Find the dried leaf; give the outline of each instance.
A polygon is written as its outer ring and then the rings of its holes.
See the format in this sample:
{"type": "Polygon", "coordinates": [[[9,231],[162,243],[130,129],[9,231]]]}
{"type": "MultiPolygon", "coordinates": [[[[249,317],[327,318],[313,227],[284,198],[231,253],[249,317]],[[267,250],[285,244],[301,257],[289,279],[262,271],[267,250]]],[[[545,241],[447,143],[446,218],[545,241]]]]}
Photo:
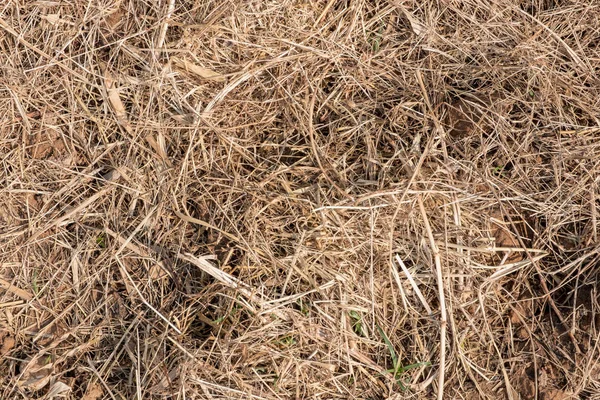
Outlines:
{"type": "MultiPolygon", "coordinates": [[[[124,127],[128,133],[133,134],[132,128],[127,117],[125,106],[121,99],[119,91],[115,84],[115,80],[108,70],[107,68],[104,73],[104,82],[110,104],[120,125],[124,127]]],[[[169,167],[171,165],[168,159],[165,148],[159,145],[151,134],[146,135],[146,140],[154,150],[169,167]]]]}
{"type": "Polygon", "coordinates": [[[82,400],[96,400],[102,397],[103,395],[103,391],[101,386],[100,386],[98,382],[91,383],[88,387],[86,392],[82,398],[82,400]]]}
{"type": "Polygon", "coordinates": [[[21,378],[18,383],[20,387],[33,391],[39,390],[45,387],[50,380],[53,370],[53,362],[46,363],[46,357],[42,356],[39,356],[32,359],[24,366],[21,378]]]}
{"type": "Polygon", "coordinates": [[[51,387],[47,395],[46,394],[46,398],[51,399],[55,397],[60,396],[71,391],[71,387],[64,383],[60,381],[56,381],[51,387]]]}
{"type": "Polygon", "coordinates": [[[415,35],[420,36],[426,31],[426,26],[419,21],[407,12],[405,15],[406,15],[408,20],[409,20],[411,27],[415,35]]]}
{"type": "Polygon", "coordinates": [[[415,35],[419,36],[423,34],[426,30],[426,26],[422,23],[416,18],[407,10],[404,7],[399,1],[393,0],[393,4],[400,9],[406,18],[409,22],[412,30],[415,35]]]}
{"type": "MultiPolygon", "coordinates": [[[[167,166],[171,166],[170,159],[169,161],[168,156],[166,152],[166,145],[164,140],[164,136],[163,135],[162,145],[158,142],[156,140],[152,134],[148,134],[145,138],[148,143],[152,148],[160,157],[166,164],[167,166]]],[[[161,134],[159,132],[159,141],[160,139],[161,134]]]]}
{"type": "Polygon", "coordinates": [[[118,91],[114,89],[110,89],[108,95],[109,93],[109,99],[114,110],[118,118],[121,119],[126,117],[126,113],[124,105],[121,100],[119,96],[118,91]]]}
{"type": "Polygon", "coordinates": [[[126,132],[132,133],[132,129],[127,118],[127,115],[124,103],[121,100],[119,91],[115,84],[115,79],[106,68],[104,75],[104,82],[108,97],[109,102],[114,112],[118,122],[128,131],[126,132]]]}
{"type": "Polygon", "coordinates": [[[226,79],[222,75],[214,71],[200,66],[186,60],[179,59],[177,58],[173,58],[174,63],[188,72],[192,73],[203,79],[217,81],[223,81],[226,79]]]}
{"type": "Polygon", "coordinates": [[[39,210],[40,206],[39,202],[38,202],[34,193],[27,193],[25,198],[25,202],[27,206],[31,209],[35,210],[39,210]]]}
{"type": "Polygon", "coordinates": [[[13,349],[16,343],[15,338],[6,332],[4,334],[0,332],[0,344],[1,342],[0,351],[0,356],[3,355],[7,354],[9,351],[13,349]]]}
{"type": "Polygon", "coordinates": [[[526,321],[530,319],[533,315],[533,311],[530,302],[522,301],[515,304],[509,313],[511,323],[514,325],[521,325],[522,321],[526,321]]]}
{"type": "Polygon", "coordinates": [[[176,368],[169,372],[169,374],[163,377],[158,384],[154,385],[150,390],[153,392],[158,393],[156,392],[161,392],[168,389],[177,378],[180,374],[178,369],[176,368]]]}
{"type": "Polygon", "coordinates": [[[51,25],[55,25],[61,21],[60,16],[59,14],[47,14],[49,15],[42,16],[42,18],[49,22],[51,25]]]}
{"type": "Polygon", "coordinates": [[[30,137],[29,143],[30,145],[31,157],[39,160],[49,158],[53,153],[54,147],[54,143],[58,138],[54,131],[50,130],[43,135],[40,131],[35,135],[30,137]]]}
{"type": "Polygon", "coordinates": [[[543,399],[546,400],[565,400],[575,398],[561,390],[555,389],[548,389],[543,395],[543,399]]]}
{"type": "MultiPolygon", "coordinates": [[[[498,211],[492,214],[490,221],[491,225],[491,232],[495,242],[495,245],[499,247],[504,247],[521,248],[520,243],[514,233],[509,229],[511,226],[510,222],[504,222],[504,218],[501,213],[498,211]]],[[[517,262],[523,260],[523,255],[519,252],[509,252],[506,262],[511,263],[517,262]]]]}
{"type": "Polygon", "coordinates": [[[33,297],[32,295],[24,290],[17,287],[13,285],[9,282],[1,278],[0,279],[0,287],[14,294],[24,300],[28,301],[32,299],[33,297]]]}
{"type": "Polygon", "coordinates": [[[115,29],[121,22],[124,18],[126,14],[126,10],[121,7],[121,1],[118,1],[112,10],[108,10],[107,14],[105,14],[105,22],[107,26],[110,30],[114,31],[115,29]]]}

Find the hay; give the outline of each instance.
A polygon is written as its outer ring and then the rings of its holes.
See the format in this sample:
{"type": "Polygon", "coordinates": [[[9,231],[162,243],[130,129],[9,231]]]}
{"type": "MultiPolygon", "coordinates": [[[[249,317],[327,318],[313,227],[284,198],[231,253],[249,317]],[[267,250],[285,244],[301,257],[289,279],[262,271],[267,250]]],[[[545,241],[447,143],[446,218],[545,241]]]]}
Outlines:
{"type": "Polygon", "coordinates": [[[271,0],[54,2],[9,0],[0,7],[0,398],[111,398],[401,399],[592,398],[599,395],[597,294],[600,251],[597,220],[600,114],[598,3],[574,0],[480,1],[271,0]]]}

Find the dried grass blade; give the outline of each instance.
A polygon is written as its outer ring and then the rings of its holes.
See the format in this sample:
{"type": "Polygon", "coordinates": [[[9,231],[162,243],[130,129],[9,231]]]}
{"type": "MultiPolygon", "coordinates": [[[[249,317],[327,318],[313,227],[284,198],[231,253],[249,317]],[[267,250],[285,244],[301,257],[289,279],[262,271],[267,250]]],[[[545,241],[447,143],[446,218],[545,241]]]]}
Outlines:
{"type": "Polygon", "coordinates": [[[3,279],[0,279],[0,286],[9,292],[13,293],[14,294],[24,300],[28,301],[32,299],[34,297],[30,293],[13,285],[9,282],[3,279]]]}
{"type": "Polygon", "coordinates": [[[424,222],[427,235],[429,239],[429,243],[434,256],[436,276],[440,306],[440,360],[438,380],[438,391],[437,396],[438,400],[443,400],[445,375],[446,345],[447,315],[442,267],[440,253],[435,241],[432,229],[421,196],[417,198],[422,217],[424,222]]]}
{"type": "Polygon", "coordinates": [[[250,287],[231,275],[214,266],[209,260],[213,259],[213,256],[197,257],[189,253],[178,254],[178,258],[184,261],[186,261],[196,266],[206,273],[227,286],[238,291],[252,302],[262,307],[264,303],[261,298],[251,292],[250,287]]]}
{"type": "Polygon", "coordinates": [[[108,98],[110,104],[115,114],[117,121],[129,134],[133,134],[131,126],[128,120],[125,106],[120,96],[119,90],[116,86],[116,82],[114,78],[107,68],[104,72],[104,83],[108,98]]]}
{"type": "Polygon", "coordinates": [[[433,313],[427,301],[423,295],[407,267],[405,265],[401,258],[396,254],[396,259],[399,265],[409,281],[412,287],[428,314],[428,315],[432,315],[433,313]]]}
{"type": "Polygon", "coordinates": [[[202,67],[196,64],[186,60],[178,58],[172,58],[172,61],[179,67],[197,76],[202,79],[207,80],[221,82],[225,81],[226,79],[223,75],[210,69],[202,67]]]}

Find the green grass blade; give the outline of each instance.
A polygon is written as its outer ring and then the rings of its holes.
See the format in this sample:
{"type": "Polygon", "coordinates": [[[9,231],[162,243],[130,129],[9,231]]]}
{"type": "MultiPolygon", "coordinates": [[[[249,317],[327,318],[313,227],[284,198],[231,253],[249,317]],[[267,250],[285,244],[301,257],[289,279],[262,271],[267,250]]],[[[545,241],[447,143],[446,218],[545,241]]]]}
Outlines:
{"type": "Polygon", "coordinates": [[[394,368],[395,371],[399,363],[398,362],[397,356],[396,354],[393,346],[391,342],[388,337],[383,330],[379,325],[376,325],[376,326],[386,345],[390,353],[392,360],[394,368]]]}

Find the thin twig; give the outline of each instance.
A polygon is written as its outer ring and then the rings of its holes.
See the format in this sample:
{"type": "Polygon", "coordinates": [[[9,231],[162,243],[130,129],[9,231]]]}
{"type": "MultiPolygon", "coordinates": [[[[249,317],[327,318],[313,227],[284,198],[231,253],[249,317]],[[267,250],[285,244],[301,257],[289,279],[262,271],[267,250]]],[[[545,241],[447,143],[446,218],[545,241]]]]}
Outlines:
{"type": "Polygon", "coordinates": [[[424,205],[422,198],[418,195],[417,199],[422,217],[424,222],[427,235],[429,239],[429,243],[434,256],[437,283],[438,287],[438,293],[440,304],[440,360],[438,380],[438,391],[437,396],[438,400],[443,400],[446,352],[446,330],[447,326],[446,304],[444,292],[444,285],[441,261],[439,250],[436,244],[435,240],[424,205]]]}
{"type": "Polygon", "coordinates": [[[157,43],[156,49],[160,49],[163,47],[166,35],[169,25],[169,21],[174,10],[175,4],[175,0],[169,0],[169,2],[166,15],[165,14],[164,20],[157,43]]]}
{"type": "MultiPolygon", "coordinates": [[[[427,301],[423,295],[407,267],[405,265],[401,258],[396,254],[396,259],[399,265],[409,281],[414,291],[429,315],[431,316],[433,313],[427,301]]],[[[397,284],[401,287],[400,283],[397,284]]]]}

